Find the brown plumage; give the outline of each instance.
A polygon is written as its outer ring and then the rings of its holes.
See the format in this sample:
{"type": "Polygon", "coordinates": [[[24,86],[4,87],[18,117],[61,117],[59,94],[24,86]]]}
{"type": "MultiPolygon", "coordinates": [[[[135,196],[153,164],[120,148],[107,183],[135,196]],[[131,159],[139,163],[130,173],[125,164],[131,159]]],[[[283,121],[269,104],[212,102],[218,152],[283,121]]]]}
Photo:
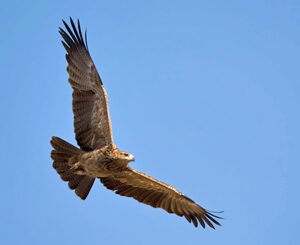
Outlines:
{"type": "Polygon", "coordinates": [[[88,50],[86,32],[84,38],[78,21],[77,28],[70,18],[71,28],[63,21],[66,31],[60,28],[59,32],[63,38],[62,42],[67,52],[66,58],[68,63],[67,70],[69,74],[69,82],[73,89],[73,102],[74,124],[76,139],[80,149],[57,137],[52,137],[51,142],[53,149],[51,156],[54,161],[53,166],[64,181],[68,182],[70,188],[75,190],[75,192],[81,199],[85,200],[96,178],[99,178],[101,183],[107,188],[122,196],[131,197],[141,202],[156,208],[162,208],[168,212],[183,216],[196,227],[200,224],[204,229],[206,224],[212,228],[216,225],[221,225],[218,221],[219,217],[209,212],[189,198],[171,186],[153,178],[143,173],[131,169],[128,165],[129,162],[134,161],[133,155],[129,153],[120,151],[113,142],[112,129],[106,92],[101,79],[92,60],[88,50]]]}

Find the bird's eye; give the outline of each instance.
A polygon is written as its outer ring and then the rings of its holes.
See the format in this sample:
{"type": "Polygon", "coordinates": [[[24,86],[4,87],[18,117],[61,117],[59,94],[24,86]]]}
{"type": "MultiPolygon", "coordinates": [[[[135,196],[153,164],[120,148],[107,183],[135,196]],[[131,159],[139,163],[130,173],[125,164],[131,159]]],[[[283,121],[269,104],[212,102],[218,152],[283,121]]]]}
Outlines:
{"type": "Polygon", "coordinates": [[[129,156],[128,153],[124,153],[125,156],[129,156]]]}

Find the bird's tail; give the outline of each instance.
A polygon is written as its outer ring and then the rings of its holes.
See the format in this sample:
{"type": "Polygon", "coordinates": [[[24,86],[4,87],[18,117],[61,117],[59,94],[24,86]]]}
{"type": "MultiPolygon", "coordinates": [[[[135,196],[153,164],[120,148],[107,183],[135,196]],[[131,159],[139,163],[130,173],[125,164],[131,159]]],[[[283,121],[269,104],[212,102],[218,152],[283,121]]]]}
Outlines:
{"type": "Polygon", "coordinates": [[[87,197],[92,186],[94,182],[95,178],[89,177],[90,176],[80,175],[76,174],[75,170],[71,168],[71,162],[77,161],[79,154],[83,153],[83,151],[69,143],[57,137],[52,137],[50,142],[53,148],[54,148],[51,152],[51,157],[53,160],[53,167],[64,181],[68,181],[68,186],[69,184],[70,189],[74,190],[75,188],[75,192],[83,201],[87,197]]]}

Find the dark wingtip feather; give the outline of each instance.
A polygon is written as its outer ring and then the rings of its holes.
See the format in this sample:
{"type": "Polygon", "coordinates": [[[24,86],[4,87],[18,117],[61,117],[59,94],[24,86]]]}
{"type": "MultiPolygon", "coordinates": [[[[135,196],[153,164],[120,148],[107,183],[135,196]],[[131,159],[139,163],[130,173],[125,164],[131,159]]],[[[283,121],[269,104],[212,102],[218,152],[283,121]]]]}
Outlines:
{"type": "Polygon", "coordinates": [[[72,17],[70,15],[69,17],[70,23],[74,22],[73,21],[72,17]]]}
{"type": "MultiPolygon", "coordinates": [[[[65,42],[69,47],[69,49],[67,49],[67,51],[74,48],[84,47],[87,52],[89,53],[88,49],[87,38],[87,31],[85,31],[85,37],[83,37],[82,33],[79,19],[77,19],[77,28],[74,21],[71,16],[70,18],[69,16],[70,26],[63,18],[62,21],[64,26],[64,30],[63,28],[59,28],[59,32],[60,34],[63,38],[65,42]]],[[[65,44],[64,47],[66,48],[65,44]]]]}
{"type": "Polygon", "coordinates": [[[86,45],[83,38],[81,28],[79,18],[77,21],[78,32],[79,31],[80,40],[83,46],[84,45],[86,48],[86,45]]]}
{"type": "Polygon", "coordinates": [[[212,224],[208,218],[204,215],[202,217],[206,224],[208,225],[213,229],[215,229],[214,225],[212,224]]]}
{"type": "Polygon", "coordinates": [[[67,23],[66,23],[64,19],[62,19],[62,21],[66,29],[70,28],[69,27],[67,23]]]}
{"type": "Polygon", "coordinates": [[[189,223],[191,223],[191,218],[186,214],[184,214],[184,216],[189,223]]]}
{"type": "Polygon", "coordinates": [[[213,222],[218,225],[221,226],[221,224],[213,218],[211,216],[209,213],[206,213],[206,217],[213,222]]]}
{"type": "Polygon", "coordinates": [[[85,42],[87,51],[90,49],[88,49],[87,36],[87,28],[85,31],[85,42]]]}
{"type": "Polygon", "coordinates": [[[215,218],[222,219],[223,219],[225,218],[215,215],[216,214],[224,213],[224,211],[216,211],[206,210],[205,209],[206,213],[215,218]]]}
{"type": "Polygon", "coordinates": [[[197,220],[194,215],[190,215],[190,217],[195,227],[198,227],[198,223],[197,220]]]}
{"type": "Polygon", "coordinates": [[[201,217],[199,216],[197,216],[197,218],[199,222],[203,228],[204,230],[205,228],[205,223],[201,217]]]}
{"type": "Polygon", "coordinates": [[[80,36],[78,34],[77,29],[71,17],[70,16],[70,21],[73,31],[74,35],[75,33],[76,39],[78,42],[78,43],[82,44],[81,39],[80,41],[80,36]]]}
{"type": "MultiPolygon", "coordinates": [[[[73,32],[67,23],[63,20],[63,23],[70,36],[72,37],[72,41],[76,44],[78,44],[78,41],[73,32]]],[[[71,23],[72,25],[72,22],[71,23]]]]}
{"type": "Polygon", "coordinates": [[[63,41],[61,41],[63,45],[67,52],[69,51],[70,47],[63,41]]]}

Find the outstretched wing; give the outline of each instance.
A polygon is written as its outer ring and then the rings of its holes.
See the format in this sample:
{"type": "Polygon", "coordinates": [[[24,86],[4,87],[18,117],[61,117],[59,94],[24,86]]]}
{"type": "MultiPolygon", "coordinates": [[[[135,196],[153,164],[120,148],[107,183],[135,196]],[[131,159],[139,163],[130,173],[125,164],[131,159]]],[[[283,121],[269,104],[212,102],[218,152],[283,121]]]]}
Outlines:
{"type": "Polygon", "coordinates": [[[143,173],[130,169],[127,170],[116,174],[115,173],[114,178],[109,177],[101,178],[100,179],[104,186],[109,189],[122,196],[132,197],[138,201],[156,208],[161,208],[165,210],[169,213],[174,213],[179,216],[183,216],[190,222],[192,221],[195,227],[197,227],[199,222],[204,229],[206,224],[213,228],[214,228],[214,224],[219,225],[221,224],[215,219],[219,217],[206,210],[174,188],[143,173]]]}
{"type": "Polygon", "coordinates": [[[113,143],[112,129],[108,104],[107,95],[100,77],[89,53],[87,44],[86,31],[85,34],[85,41],[82,35],[80,24],[78,19],[77,29],[72,19],[70,18],[72,29],[63,21],[66,31],[61,28],[60,27],[59,32],[65,41],[61,41],[67,52],[66,59],[68,63],[67,70],[69,74],[69,82],[73,89],[73,103],[74,125],[77,143],[84,150],[89,151],[113,143]]]}

